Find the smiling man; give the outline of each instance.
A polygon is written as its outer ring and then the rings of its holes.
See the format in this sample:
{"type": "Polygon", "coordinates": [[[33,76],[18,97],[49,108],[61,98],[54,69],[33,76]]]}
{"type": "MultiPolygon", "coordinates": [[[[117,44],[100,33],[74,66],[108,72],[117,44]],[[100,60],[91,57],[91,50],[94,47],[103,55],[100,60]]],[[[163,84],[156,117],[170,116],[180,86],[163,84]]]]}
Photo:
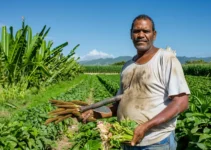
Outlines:
{"type": "Polygon", "coordinates": [[[148,150],[146,149],[155,150],[175,150],[177,144],[175,140],[175,136],[176,118],[178,114],[184,111],[188,108],[188,96],[190,92],[180,63],[173,52],[165,50],[161,48],[157,48],[152,44],[156,38],[156,32],[153,20],[148,15],[139,15],[133,21],[131,29],[131,38],[138,54],[134,56],[132,60],[128,61],[123,67],[121,74],[121,85],[118,94],[124,94],[117,108],[117,114],[118,120],[122,120],[128,118],[136,121],[139,125],[134,132],[133,140],[131,141],[131,145],[123,145],[123,150],[148,150]]]}

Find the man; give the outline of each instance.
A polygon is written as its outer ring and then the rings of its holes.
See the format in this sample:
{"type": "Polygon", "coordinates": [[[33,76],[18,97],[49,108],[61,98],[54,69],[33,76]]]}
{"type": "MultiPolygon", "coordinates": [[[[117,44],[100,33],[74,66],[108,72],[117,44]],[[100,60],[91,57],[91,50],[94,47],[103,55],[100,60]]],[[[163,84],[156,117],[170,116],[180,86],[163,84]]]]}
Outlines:
{"type": "MultiPolygon", "coordinates": [[[[167,51],[160,48],[156,48],[153,43],[156,38],[156,32],[153,20],[148,15],[139,15],[134,20],[131,27],[131,38],[138,54],[135,56],[123,66],[121,73],[121,82],[118,94],[123,94],[121,101],[112,107],[111,108],[113,115],[117,115],[118,121],[128,118],[136,121],[139,125],[135,130],[131,145],[123,145],[123,150],[139,150],[144,149],[163,150],[168,149],[175,150],[176,148],[175,134],[174,133],[176,125],[176,118],[178,114],[184,111],[188,108],[188,96],[190,92],[180,63],[173,52],[167,51]]],[[[84,118],[88,117],[91,111],[84,114],[84,118]]]]}

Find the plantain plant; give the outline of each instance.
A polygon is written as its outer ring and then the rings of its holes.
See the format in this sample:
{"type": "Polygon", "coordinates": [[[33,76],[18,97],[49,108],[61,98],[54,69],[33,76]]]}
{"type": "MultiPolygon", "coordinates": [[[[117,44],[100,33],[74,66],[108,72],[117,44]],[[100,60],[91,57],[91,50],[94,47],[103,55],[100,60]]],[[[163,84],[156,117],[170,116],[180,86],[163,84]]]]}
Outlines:
{"type": "MultiPolygon", "coordinates": [[[[13,27],[9,27],[9,33],[6,26],[3,26],[2,29],[0,45],[0,79],[1,91],[12,89],[8,91],[14,91],[14,89],[19,93],[23,92],[28,89],[34,87],[38,89],[46,86],[57,81],[64,80],[68,80],[74,78],[81,71],[81,67],[73,56],[79,44],[72,49],[67,56],[64,56],[62,52],[64,47],[68,45],[68,42],[65,42],[58,46],[53,49],[53,41],[46,41],[45,38],[48,34],[51,28],[46,29],[46,24],[39,33],[32,35],[32,28],[24,23],[24,19],[22,22],[22,28],[18,30],[14,35],[13,31],[13,27]]],[[[8,93],[4,95],[8,95],[8,93]]]]}

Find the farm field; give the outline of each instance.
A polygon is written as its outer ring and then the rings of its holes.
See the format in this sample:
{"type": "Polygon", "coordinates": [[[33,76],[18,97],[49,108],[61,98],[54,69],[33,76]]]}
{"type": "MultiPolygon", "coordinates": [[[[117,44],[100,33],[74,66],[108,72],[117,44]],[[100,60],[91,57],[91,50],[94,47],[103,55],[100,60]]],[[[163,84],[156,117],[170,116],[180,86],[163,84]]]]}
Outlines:
{"type": "MultiPolygon", "coordinates": [[[[209,63],[205,64],[183,64],[182,67],[186,75],[203,76],[211,77],[211,64],[209,63]]],[[[92,66],[83,66],[84,68],[84,72],[87,73],[119,73],[121,71],[122,67],[122,65],[108,65],[102,66],[94,65],[92,66]]]]}
{"type": "MultiPolygon", "coordinates": [[[[59,143],[60,139],[65,136],[66,138],[66,149],[96,149],[100,149],[102,142],[99,133],[96,129],[96,122],[90,122],[86,124],[82,124],[75,119],[70,118],[58,123],[59,124],[51,123],[46,126],[44,123],[48,117],[48,113],[55,108],[46,100],[46,101],[32,107],[24,109],[18,113],[8,121],[0,123],[0,149],[10,150],[11,149],[49,149],[53,148],[58,149],[62,147],[59,143]],[[77,130],[72,130],[71,127],[77,127],[77,130]]],[[[184,149],[185,146],[188,149],[211,149],[211,102],[211,78],[207,77],[203,77],[186,75],[187,81],[191,90],[190,103],[189,109],[178,117],[176,133],[178,139],[179,149],[184,149]]],[[[119,85],[119,75],[106,75],[100,74],[98,75],[84,75],[67,91],[59,94],[52,99],[55,99],[65,101],[78,100],[82,100],[91,104],[113,96],[117,92],[119,85]]],[[[115,122],[117,118],[113,117],[105,120],[109,122],[115,122]]],[[[120,147],[114,147],[114,149],[118,149],[120,147]]]]}
{"type": "MultiPolygon", "coordinates": [[[[40,30],[40,32],[34,34],[34,30],[22,19],[21,28],[14,32],[14,27],[1,26],[0,55],[0,145],[0,150],[95,150],[99,150],[109,146],[109,149],[120,149],[120,141],[124,138],[130,139],[133,134],[134,126],[132,122],[125,122],[120,125],[125,125],[124,130],[131,135],[121,133],[121,136],[112,136],[109,144],[102,140],[102,134],[97,128],[99,124],[93,117],[87,118],[91,121],[85,124],[81,120],[81,114],[78,110],[81,106],[99,102],[106,98],[112,97],[116,94],[119,87],[120,78],[119,74],[122,68],[122,62],[111,65],[103,66],[84,66],[77,63],[80,58],[75,57],[75,51],[81,44],[75,45],[65,56],[62,49],[67,46],[69,42],[64,42],[59,45],[54,46],[54,41],[47,39],[50,28],[45,25],[40,30]],[[64,108],[64,104],[68,104],[68,107],[64,108]],[[57,102],[56,106],[51,102],[57,102]],[[55,111],[57,106],[60,107],[55,111]],[[68,109],[73,107],[74,110],[68,109]]],[[[178,143],[178,150],[211,150],[211,63],[204,63],[190,62],[182,66],[189,86],[191,91],[189,109],[178,116],[176,135],[178,143]]],[[[116,117],[112,117],[98,120],[103,122],[110,123],[120,130],[116,117]]]]}

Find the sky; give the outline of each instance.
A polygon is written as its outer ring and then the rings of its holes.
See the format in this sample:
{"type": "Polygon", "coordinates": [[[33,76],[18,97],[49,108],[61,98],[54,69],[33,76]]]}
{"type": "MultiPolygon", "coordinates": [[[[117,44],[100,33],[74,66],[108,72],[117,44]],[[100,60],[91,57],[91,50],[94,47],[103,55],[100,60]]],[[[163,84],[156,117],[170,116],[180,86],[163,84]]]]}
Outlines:
{"type": "Polygon", "coordinates": [[[155,47],[164,48],[168,46],[175,50],[178,56],[195,57],[211,57],[211,49],[210,45],[211,41],[211,0],[136,0],[36,0],[32,1],[26,0],[6,0],[1,2],[0,27],[5,26],[9,27],[13,26],[15,32],[21,28],[22,15],[25,19],[25,23],[31,27],[34,35],[42,30],[44,26],[50,27],[50,31],[45,39],[54,41],[53,48],[65,42],[68,42],[68,46],[63,49],[63,52],[66,56],[77,44],[81,44],[76,50],[76,56],[81,58],[79,60],[89,60],[91,59],[124,56],[134,56],[136,51],[130,38],[130,29],[133,19],[140,14],[147,14],[154,20],[157,33],[157,37],[154,43],[155,47]]]}

